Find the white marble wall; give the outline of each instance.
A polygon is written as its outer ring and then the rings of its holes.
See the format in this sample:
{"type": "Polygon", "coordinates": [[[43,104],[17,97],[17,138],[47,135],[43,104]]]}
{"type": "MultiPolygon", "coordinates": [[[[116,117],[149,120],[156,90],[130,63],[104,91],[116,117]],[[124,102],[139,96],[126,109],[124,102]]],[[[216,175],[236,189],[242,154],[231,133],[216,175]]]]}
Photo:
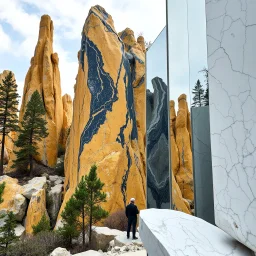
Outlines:
{"type": "Polygon", "coordinates": [[[209,91],[210,97],[210,120],[213,172],[215,215],[216,225],[254,251],[256,251],[256,0],[206,0],[207,34],[209,77],[210,87],[209,91]]]}

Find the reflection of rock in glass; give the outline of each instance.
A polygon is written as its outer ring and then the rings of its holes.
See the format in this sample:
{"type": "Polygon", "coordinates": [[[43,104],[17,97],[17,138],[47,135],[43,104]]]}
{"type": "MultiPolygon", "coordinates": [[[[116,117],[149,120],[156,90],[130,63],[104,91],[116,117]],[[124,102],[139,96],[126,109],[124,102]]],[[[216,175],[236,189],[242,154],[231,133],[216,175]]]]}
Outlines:
{"type": "Polygon", "coordinates": [[[184,212],[188,212],[193,206],[194,195],[193,188],[193,177],[191,141],[190,113],[188,110],[188,105],[186,99],[186,95],[182,94],[178,99],[178,108],[177,117],[175,110],[174,101],[170,101],[170,125],[171,147],[171,153],[172,171],[175,179],[173,179],[173,189],[172,193],[174,208],[184,212]],[[183,198],[180,197],[181,194],[183,198]]]}
{"type": "Polygon", "coordinates": [[[152,80],[152,84],[154,89],[154,93],[151,93],[148,89],[147,94],[147,173],[148,195],[148,207],[166,208],[170,208],[169,174],[169,165],[168,134],[168,129],[169,121],[168,123],[167,94],[167,86],[160,77],[156,77],[152,80]]]}

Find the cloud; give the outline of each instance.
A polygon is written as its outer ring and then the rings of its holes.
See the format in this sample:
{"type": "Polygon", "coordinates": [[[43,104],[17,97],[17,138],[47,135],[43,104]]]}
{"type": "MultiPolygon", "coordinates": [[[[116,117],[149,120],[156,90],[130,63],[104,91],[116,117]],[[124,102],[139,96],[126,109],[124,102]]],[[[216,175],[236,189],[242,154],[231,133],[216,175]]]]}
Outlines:
{"type": "Polygon", "coordinates": [[[5,33],[1,25],[0,26],[0,52],[5,52],[10,50],[11,40],[9,36],[5,33]]]}

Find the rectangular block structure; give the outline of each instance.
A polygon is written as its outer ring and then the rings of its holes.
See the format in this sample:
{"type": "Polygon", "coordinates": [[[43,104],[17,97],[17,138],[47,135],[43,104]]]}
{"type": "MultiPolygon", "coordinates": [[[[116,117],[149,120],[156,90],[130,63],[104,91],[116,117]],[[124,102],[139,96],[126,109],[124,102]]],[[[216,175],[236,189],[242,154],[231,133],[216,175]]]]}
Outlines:
{"type": "Polygon", "coordinates": [[[214,217],[213,187],[212,174],[211,149],[210,133],[209,114],[209,107],[207,106],[201,107],[191,108],[192,139],[193,166],[194,184],[195,206],[195,216],[196,216],[214,225],[215,224],[214,217]]]}
{"type": "Polygon", "coordinates": [[[165,27],[160,34],[148,50],[146,56],[146,82],[147,86],[146,99],[146,107],[147,147],[146,145],[147,157],[146,167],[147,173],[147,208],[153,208],[170,209],[171,205],[170,198],[170,175],[169,160],[170,156],[169,151],[169,124],[168,99],[167,76],[166,29],[165,27]]]}
{"type": "Polygon", "coordinates": [[[208,51],[209,83],[210,118],[212,160],[215,215],[215,219],[216,225],[254,251],[256,251],[256,46],[256,0],[248,0],[240,1],[236,0],[230,1],[225,0],[213,1],[206,0],[207,33],[208,51]]]}

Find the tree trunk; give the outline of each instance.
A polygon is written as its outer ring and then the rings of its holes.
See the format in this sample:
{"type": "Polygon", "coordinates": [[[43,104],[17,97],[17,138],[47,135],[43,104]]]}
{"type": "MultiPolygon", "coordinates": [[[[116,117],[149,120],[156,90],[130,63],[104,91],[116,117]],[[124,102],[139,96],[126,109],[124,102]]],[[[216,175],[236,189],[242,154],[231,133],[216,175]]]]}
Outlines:
{"type": "Polygon", "coordinates": [[[91,200],[90,211],[90,215],[89,230],[89,245],[91,249],[91,243],[92,229],[92,216],[93,218],[92,213],[93,215],[92,210],[93,206],[92,197],[92,189],[91,192],[91,200]]]}
{"type": "Polygon", "coordinates": [[[31,154],[29,157],[30,171],[30,177],[34,176],[33,175],[33,157],[31,154]]]}
{"type": "MultiPolygon", "coordinates": [[[[30,173],[30,177],[34,176],[33,175],[33,157],[31,153],[29,156],[30,173]]],[[[32,147],[33,139],[33,129],[32,127],[30,134],[30,144],[32,147]]]]}
{"type": "Polygon", "coordinates": [[[4,125],[3,130],[2,142],[1,145],[2,143],[1,154],[0,169],[0,175],[3,175],[3,171],[4,157],[4,152],[5,138],[5,127],[4,125]]]}
{"type": "Polygon", "coordinates": [[[85,217],[84,208],[83,206],[82,213],[82,228],[83,242],[83,247],[85,250],[85,217]]]}

